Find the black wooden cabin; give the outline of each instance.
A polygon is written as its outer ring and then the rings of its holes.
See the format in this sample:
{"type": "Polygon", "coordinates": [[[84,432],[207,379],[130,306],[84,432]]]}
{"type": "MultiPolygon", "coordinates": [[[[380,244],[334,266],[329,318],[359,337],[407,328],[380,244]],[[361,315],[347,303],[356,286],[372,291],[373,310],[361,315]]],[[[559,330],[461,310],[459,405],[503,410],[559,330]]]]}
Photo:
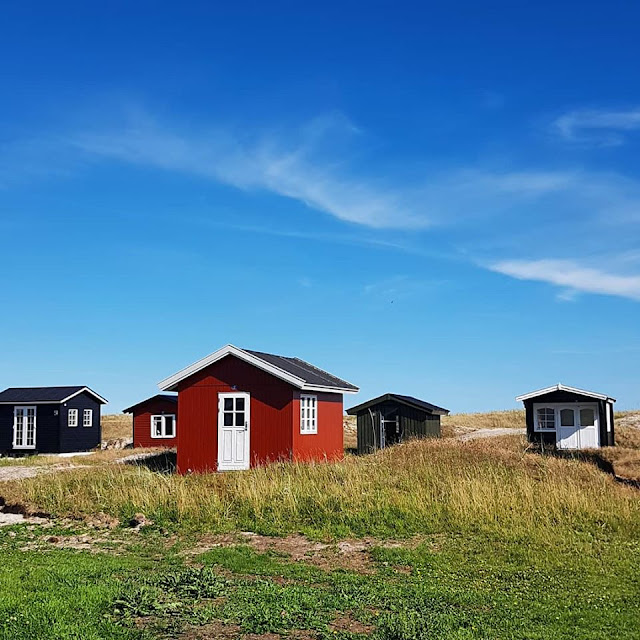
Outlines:
{"type": "Polygon", "coordinates": [[[67,386],[63,387],[8,388],[0,393],[0,453],[12,455],[39,453],[67,453],[87,451],[101,446],[101,424],[100,415],[101,405],[108,402],[86,386],[67,386]]]}
{"type": "Polygon", "coordinates": [[[440,416],[449,414],[448,410],[411,396],[388,393],[346,410],[347,414],[357,416],[357,446],[359,454],[367,453],[414,438],[441,437],[440,416]]]}
{"type": "Polygon", "coordinates": [[[524,403],[526,417],[527,437],[529,441],[539,443],[546,447],[561,449],[576,450],[615,445],[613,398],[608,395],[579,389],[560,384],[557,385],[518,396],[516,400],[524,403]]]}

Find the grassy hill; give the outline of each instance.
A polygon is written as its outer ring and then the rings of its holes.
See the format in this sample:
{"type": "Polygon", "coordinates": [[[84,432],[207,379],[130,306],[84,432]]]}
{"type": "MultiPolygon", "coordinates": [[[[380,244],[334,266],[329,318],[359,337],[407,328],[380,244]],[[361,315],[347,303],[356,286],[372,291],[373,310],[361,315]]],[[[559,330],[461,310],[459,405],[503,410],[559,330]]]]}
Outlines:
{"type": "MultiPolygon", "coordinates": [[[[178,476],[155,472],[141,465],[117,463],[107,456],[98,463],[0,484],[0,494],[6,500],[50,515],[42,521],[0,528],[0,638],[56,640],[112,638],[138,640],[155,638],[276,640],[280,637],[352,640],[368,637],[385,640],[504,638],[509,639],[636,639],[640,621],[637,603],[640,592],[640,492],[622,484],[587,460],[534,454],[520,434],[462,443],[456,436],[467,429],[521,426],[521,411],[449,417],[443,426],[448,437],[435,441],[413,441],[370,456],[349,456],[336,464],[280,464],[238,473],[178,476]]],[[[620,451],[637,452],[637,427],[619,420],[620,451]]]]}

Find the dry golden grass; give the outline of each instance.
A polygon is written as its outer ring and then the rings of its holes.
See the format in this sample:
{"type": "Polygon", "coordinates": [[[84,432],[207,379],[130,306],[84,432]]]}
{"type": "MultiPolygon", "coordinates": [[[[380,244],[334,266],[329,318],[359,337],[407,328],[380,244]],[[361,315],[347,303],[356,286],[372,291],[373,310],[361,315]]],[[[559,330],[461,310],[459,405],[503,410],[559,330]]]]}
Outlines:
{"type": "Polygon", "coordinates": [[[625,412],[621,414],[616,414],[615,433],[616,446],[599,449],[599,455],[604,459],[612,463],[616,475],[631,480],[640,481],[640,412],[625,412]]]}
{"type": "Polygon", "coordinates": [[[451,437],[467,431],[482,429],[505,428],[525,428],[525,414],[524,410],[505,410],[483,413],[468,413],[452,414],[448,416],[442,416],[441,420],[442,432],[443,437],[451,437]]]}
{"type": "Polygon", "coordinates": [[[110,415],[105,415],[101,417],[102,436],[103,441],[118,439],[129,439],[133,437],[133,427],[132,416],[127,414],[112,414],[110,415]]]}
{"type": "Polygon", "coordinates": [[[144,468],[118,465],[73,470],[4,484],[3,493],[7,500],[59,515],[88,516],[100,511],[125,519],[140,510],[158,522],[218,531],[248,529],[267,534],[299,531],[319,536],[384,535],[401,536],[420,532],[493,530],[499,536],[535,536],[540,542],[557,540],[561,529],[622,529],[637,532],[640,527],[640,502],[637,491],[619,484],[589,463],[527,453],[525,438],[510,436],[464,443],[449,439],[413,441],[364,457],[348,456],[343,462],[312,464],[278,463],[244,472],[184,476],[156,474],[144,468]]]}
{"type": "Polygon", "coordinates": [[[345,415],[343,418],[343,436],[344,440],[343,442],[345,450],[353,450],[357,448],[357,420],[356,416],[349,416],[345,415]]]}

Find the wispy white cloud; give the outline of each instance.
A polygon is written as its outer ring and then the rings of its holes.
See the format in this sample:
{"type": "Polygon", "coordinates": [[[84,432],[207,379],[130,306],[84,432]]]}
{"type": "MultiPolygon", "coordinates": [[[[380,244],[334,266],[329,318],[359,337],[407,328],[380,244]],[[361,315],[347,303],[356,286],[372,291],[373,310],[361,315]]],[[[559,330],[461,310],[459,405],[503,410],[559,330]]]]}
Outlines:
{"type": "MultiPolygon", "coordinates": [[[[557,299],[573,300],[579,292],[604,293],[640,300],[638,276],[625,274],[638,271],[637,225],[640,221],[640,181],[614,172],[525,168],[498,170],[492,167],[450,168],[419,174],[416,168],[394,167],[367,153],[367,135],[340,113],[329,114],[298,128],[240,131],[231,127],[191,127],[163,122],[138,111],[108,124],[0,149],[0,186],[23,172],[26,179],[51,173],[65,175],[108,161],[194,176],[245,191],[262,191],[288,198],[354,226],[343,233],[320,225],[301,224],[299,229],[275,226],[267,216],[264,221],[228,226],[241,232],[392,249],[427,257],[452,257],[482,264],[489,262],[491,269],[516,278],[549,282],[561,288],[557,299]],[[603,238],[615,241],[615,263],[608,259],[608,272],[570,257],[590,255],[607,245],[603,238]],[[544,256],[565,255],[566,260],[538,259],[543,246],[544,256]],[[536,259],[528,259],[527,247],[536,245],[536,259]],[[429,240],[420,232],[427,230],[432,234],[429,240]],[[482,261],[488,255],[499,257],[482,261]]],[[[581,112],[568,113],[556,122],[556,128],[566,139],[577,139],[587,132],[626,132],[640,127],[640,112],[581,112]]],[[[191,222],[220,226],[226,224],[213,216],[191,222]]]]}
{"type": "Polygon", "coordinates": [[[14,144],[0,152],[0,187],[13,179],[31,179],[37,175],[70,174],[106,160],[194,176],[247,191],[262,191],[293,199],[334,218],[373,230],[390,229],[413,231],[441,228],[463,229],[468,223],[499,220],[504,236],[524,219],[538,219],[551,211],[555,218],[580,218],[581,225],[592,219],[606,219],[607,224],[618,221],[640,221],[640,182],[614,173],[538,169],[446,168],[422,173],[398,164],[391,166],[379,156],[371,157],[366,135],[339,112],[320,117],[299,128],[276,128],[238,131],[232,127],[191,127],[161,122],[139,110],[93,128],[14,144]]]}
{"type": "Polygon", "coordinates": [[[320,118],[295,132],[260,134],[232,134],[224,130],[188,132],[178,132],[168,127],[160,126],[149,120],[118,130],[75,135],[71,143],[87,154],[201,176],[242,189],[263,190],[300,201],[312,208],[332,215],[344,221],[373,227],[424,228],[431,224],[428,216],[414,210],[404,192],[384,183],[383,179],[357,177],[336,155],[351,136],[358,135],[358,129],[341,115],[320,118]]]}
{"type": "Polygon", "coordinates": [[[640,275],[623,275],[611,273],[595,267],[583,265],[573,260],[553,259],[541,259],[539,260],[512,260],[500,261],[489,265],[489,269],[521,280],[529,280],[546,282],[572,291],[612,295],[640,301],[640,275]]]}
{"type": "Polygon", "coordinates": [[[448,169],[423,175],[408,182],[405,171],[374,171],[375,161],[360,165],[354,159],[362,141],[362,132],[341,114],[332,114],[317,119],[299,129],[237,134],[228,128],[188,131],[157,123],[151,118],[138,116],[136,121],[114,129],[77,134],[70,137],[70,143],[88,157],[108,159],[194,175],[245,190],[261,190],[296,200],[341,220],[376,229],[421,230],[438,226],[455,226],[470,220],[527,215],[531,207],[555,208],[559,212],[579,202],[584,217],[599,214],[604,207],[607,217],[640,215],[640,184],[619,176],[571,171],[462,169],[448,169]]]}
{"type": "Polygon", "coordinates": [[[625,143],[625,135],[632,131],[640,130],[640,107],[628,110],[578,110],[567,113],[557,118],[553,123],[553,128],[566,140],[579,143],[593,144],[603,146],[616,146],[625,143]]]}

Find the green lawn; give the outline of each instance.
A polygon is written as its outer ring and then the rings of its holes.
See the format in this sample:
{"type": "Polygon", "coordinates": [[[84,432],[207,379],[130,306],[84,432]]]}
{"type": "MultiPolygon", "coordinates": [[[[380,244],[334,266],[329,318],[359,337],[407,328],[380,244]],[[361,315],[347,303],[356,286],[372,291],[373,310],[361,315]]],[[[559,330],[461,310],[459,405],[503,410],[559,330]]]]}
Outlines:
{"type": "Polygon", "coordinates": [[[621,484],[587,461],[532,453],[523,438],[513,436],[469,443],[446,439],[408,443],[371,456],[348,457],[341,463],[311,465],[284,463],[237,473],[178,476],[108,462],[2,483],[1,494],[8,504],[24,505],[54,515],[48,523],[0,528],[0,637],[7,640],[210,639],[274,640],[281,636],[301,640],[372,637],[376,640],[454,639],[519,640],[637,640],[640,635],[640,492],[621,484]],[[155,522],[137,532],[126,526],[136,511],[155,522]],[[244,530],[264,535],[239,535],[244,530]]]}
{"type": "Polygon", "coordinates": [[[637,638],[640,628],[639,597],[640,543],[623,535],[576,532],[556,547],[541,548],[525,536],[502,541],[485,533],[449,534],[427,537],[416,547],[372,548],[362,571],[318,567],[308,561],[293,561],[283,553],[258,553],[245,544],[214,547],[202,553],[184,553],[193,543],[191,538],[169,535],[153,528],[136,534],[117,529],[103,536],[101,552],[54,549],[47,538],[87,532],[84,528],[57,532],[19,525],[0,530],[0,634],[8,640],[187,638],[241,637],[245,634],[307,632],[295,637],[342,638],[373,637],[386,640],[409,640],[421,638],[598,639],[637,638]]]}

